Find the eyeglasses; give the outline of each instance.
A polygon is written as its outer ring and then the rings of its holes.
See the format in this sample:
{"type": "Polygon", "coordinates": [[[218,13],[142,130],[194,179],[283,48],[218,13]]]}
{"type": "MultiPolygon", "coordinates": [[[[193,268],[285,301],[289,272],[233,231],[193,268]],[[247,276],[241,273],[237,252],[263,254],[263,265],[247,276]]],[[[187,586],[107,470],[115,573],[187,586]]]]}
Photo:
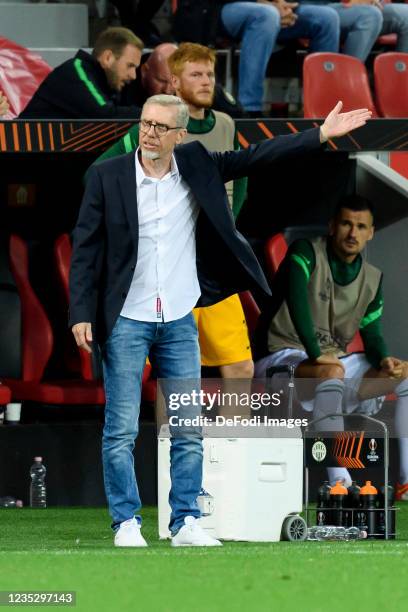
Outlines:
{"type": "Polygon", "coordinates": [[[179,129],[183,129],[182,126],[171,127],[165,124],[157,123],[147,120],[141,119],[139,122],[141,131],[145,133],[149,132],[150,128],[153,127],[154,132],[156,136],[161,137],[167,134],[168,131],[173,130],[179,129]]]}

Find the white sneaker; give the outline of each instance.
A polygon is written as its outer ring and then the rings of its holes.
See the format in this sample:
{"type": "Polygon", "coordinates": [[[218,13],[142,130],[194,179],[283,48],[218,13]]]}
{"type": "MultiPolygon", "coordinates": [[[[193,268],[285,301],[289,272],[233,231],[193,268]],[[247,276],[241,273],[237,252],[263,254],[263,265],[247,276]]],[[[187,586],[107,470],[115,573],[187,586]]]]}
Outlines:
{"type": "Polygon", "coordinates": [[[114,540],[114,545],[118,547],[147,547],[147,544],[141,533],[141,526],[135,518],[132,518],[121,523],[119,528],[115,535],[114,540]]]}
{"type": "Polygon", "coordinates": [[[172,537],[171,544],[173,547],[192,546],[222,546],[222,543],[205,532],[196,519],[192,516],[186,516],[184,520],[184,526],[182,526],[176,535],[172,537]]]}

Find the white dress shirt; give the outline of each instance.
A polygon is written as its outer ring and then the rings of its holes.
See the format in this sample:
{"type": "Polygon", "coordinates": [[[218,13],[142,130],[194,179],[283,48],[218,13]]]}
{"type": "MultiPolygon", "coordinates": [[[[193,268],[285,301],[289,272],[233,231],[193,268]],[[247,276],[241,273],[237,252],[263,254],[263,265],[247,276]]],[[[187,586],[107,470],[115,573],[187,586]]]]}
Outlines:
{"type": "Polygon", "coordinates": [[[180,175],[173,155],[170,172],[160,179],[146,176],[140,163],[137,149],[135,155],[136,177],[136,189],[139,225],[139,239],[137,263],[129,291],[120,315],[135,320],[151,322],[166,322],[179,319],[189,313],[195,305],[201,293],[197,275],[196,260],[196,240],[195,235],[198,207],[190,189],[180,175]]]}

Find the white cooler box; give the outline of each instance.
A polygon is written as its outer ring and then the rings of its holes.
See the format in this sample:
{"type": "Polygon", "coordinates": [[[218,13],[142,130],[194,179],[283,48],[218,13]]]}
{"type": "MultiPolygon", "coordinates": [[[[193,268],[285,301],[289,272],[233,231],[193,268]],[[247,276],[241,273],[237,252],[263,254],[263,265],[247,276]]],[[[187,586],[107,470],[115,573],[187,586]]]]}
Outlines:
{"type": "MultiPolygon", "coordinates": [[[[300,431],[290,430],[293,437],[243,438],[228,438],[204,437],[203,487],[213,498],[212,513],[200,519],[200,525],[215,537],[227,540],[260,541],[279,541],[285,517],[302,511],[303,455],[303,442],[300,431]]],[[[170,536],[168,528],[170,513],[168,498],[170,486],[169,465],[170,439],[161,435],[158,439],[158,488],[159,538],[166,538],[170,536]]]]}

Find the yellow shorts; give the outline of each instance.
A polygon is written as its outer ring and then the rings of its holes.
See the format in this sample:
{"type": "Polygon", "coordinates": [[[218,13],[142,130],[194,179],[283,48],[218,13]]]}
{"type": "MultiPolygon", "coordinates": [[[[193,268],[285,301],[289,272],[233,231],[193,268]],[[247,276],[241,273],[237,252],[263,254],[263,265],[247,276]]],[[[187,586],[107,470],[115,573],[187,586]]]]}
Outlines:
{"type": "Polygon", "coordinates": [[[221,366],[252,359],[250,343],[246,321],[239,296],[236,294],[212,306],[201,308],[197,308],[193,310],[198,330],[201,353],[201,362],[203,366],[221,366]]]}

